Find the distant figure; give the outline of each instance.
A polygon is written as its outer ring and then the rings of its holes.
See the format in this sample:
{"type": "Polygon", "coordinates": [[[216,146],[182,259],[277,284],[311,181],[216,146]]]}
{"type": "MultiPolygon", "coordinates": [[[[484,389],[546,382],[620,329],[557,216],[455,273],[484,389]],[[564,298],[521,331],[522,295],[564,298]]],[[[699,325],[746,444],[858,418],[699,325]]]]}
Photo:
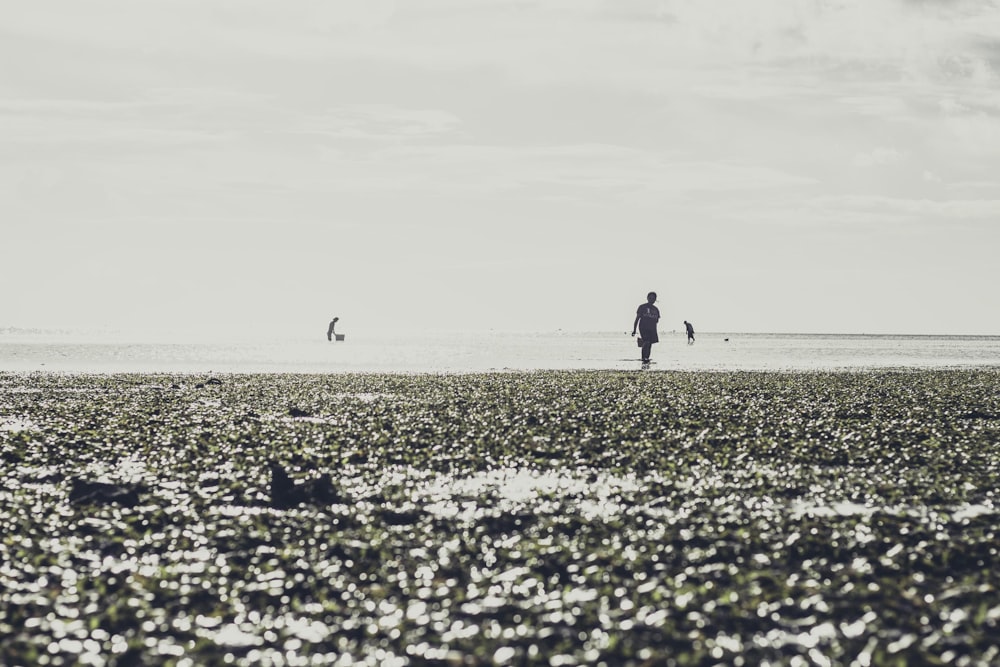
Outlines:
{"type": "Polygon", "coordinates": [[[654,304],[658,298],[656,292],[650,292],[647,296],[647,302],[638,306],[636,317],[634,322],[632,336],[636,336],[637,328],[639,333],[639,338],[638,342],[642,352],[642,361],[644,365],[650,363],[651,344],[658,343],[657,325],[660,315],[658,308],[654,304]]]}
{"type": "Polygon", "coordinates": [[[685,320],[684,323],[686,328],[687,334],[688,344],[693,344],[695,341],[694,330],[693,325],[689,322],[685,320]]]}
{"type": "Polygon", "coordinates": [[[335,324],[339,321],[339,317],[334,317],[329,324],[327,333],[328,341],[334,340],[334,338],[338,341],[343,341],[345,336],[335,333],[335,324]]]}

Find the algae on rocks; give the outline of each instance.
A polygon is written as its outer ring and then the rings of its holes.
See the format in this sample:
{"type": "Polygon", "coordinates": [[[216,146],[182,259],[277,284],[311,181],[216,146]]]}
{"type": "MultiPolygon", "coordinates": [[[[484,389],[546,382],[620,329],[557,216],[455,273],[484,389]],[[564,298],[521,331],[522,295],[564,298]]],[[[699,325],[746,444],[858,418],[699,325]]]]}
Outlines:
{"type": "Polygon", "coordinates": [[[0,664],[153,664],[157,663],[334,664],[787,664],[819,655],[834,663],[991,665],[998,655],[997,493],[1000,488],[1000,371],[965,370],[796,373],[551,372],[426,375],[162,375],[0,374],[0,464],[3,475],[0,553],[0,664]]]}

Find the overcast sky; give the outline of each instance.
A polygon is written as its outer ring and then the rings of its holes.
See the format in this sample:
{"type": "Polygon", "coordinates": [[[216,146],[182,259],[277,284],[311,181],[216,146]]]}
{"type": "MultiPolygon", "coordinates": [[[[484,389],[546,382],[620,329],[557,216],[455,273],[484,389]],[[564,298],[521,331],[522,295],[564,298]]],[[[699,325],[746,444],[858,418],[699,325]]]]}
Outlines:
{"type": "Polygon", "coordinates": [[[200,327],[207,331],[323,332],[330,316],[341,316],[341,330],[485,329],[626,331],[647,291],[656,290],[667,331],[690,319],[701,331],[1000,334],[1000,3],[996,0],[604,0],[87,0],[0,0],[0,223],[2,230],[0,326],[200,327]]]}

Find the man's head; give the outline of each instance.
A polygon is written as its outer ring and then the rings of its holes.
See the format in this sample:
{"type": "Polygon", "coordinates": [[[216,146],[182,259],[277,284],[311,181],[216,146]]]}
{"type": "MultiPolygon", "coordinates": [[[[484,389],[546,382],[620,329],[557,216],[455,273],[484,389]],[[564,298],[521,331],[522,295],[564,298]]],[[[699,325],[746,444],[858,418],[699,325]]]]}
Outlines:
{"type": "Polygon", "coordinates": [[[657,299],[657,294],[654,292],[649,292],[647,296],[647,302],[650,304],[654,304],[657,299]]]}

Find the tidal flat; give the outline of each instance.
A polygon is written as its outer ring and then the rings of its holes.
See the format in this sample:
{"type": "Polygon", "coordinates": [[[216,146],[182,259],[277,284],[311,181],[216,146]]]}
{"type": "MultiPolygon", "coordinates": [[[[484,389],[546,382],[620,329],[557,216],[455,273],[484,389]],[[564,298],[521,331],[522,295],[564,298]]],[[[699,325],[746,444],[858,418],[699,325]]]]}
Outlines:
{"type": "Polygon", "coordinates": [[[0,665],[524,665],[987,665],[1000,663],[1000,577],[997,503],[1000,490],[1000,370],[811,372],[639,372],[593,371],[418,375],[89,375],[0,373],[0,665]],[[275,484],[275,468],[291,477],[291,491],[275,484]]]}

